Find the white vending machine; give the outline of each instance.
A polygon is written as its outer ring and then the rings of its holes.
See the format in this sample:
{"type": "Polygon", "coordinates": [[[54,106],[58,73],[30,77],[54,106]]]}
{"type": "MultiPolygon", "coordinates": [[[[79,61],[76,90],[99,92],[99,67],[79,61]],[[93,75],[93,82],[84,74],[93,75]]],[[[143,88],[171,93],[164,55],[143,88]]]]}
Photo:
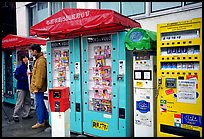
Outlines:
{"type": "Polygon", "coordinates": [[[155,128],[156,122],[156,95],[155,97],[156,91],[156,55],[154,52],[150,51],[134,51],[133,54],[133,71],[134,77],[133,75],[134,91],[134,137],[154,137],[156,132],[156,126],[155,128]]]}

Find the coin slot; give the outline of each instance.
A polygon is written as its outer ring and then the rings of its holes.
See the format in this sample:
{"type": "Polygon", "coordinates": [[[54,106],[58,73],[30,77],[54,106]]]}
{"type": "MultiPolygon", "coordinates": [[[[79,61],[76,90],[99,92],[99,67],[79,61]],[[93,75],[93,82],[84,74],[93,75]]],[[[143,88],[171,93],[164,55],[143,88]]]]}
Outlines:
{"type": "Polygon", "coordinates": [[[169,74],[169,72],[166,73],[169,74]]]}
{"type": "Polygon", "coordinates": [[[180,42],[177,42],[177,44],[180,44],[180,42]]]}
{"type": "Polygon", "coordinates": [[[169,58],[166,59],[169,60],[169,58]]]}
{"type": "Polygon", "coordinates": [[[174,57],[171,59],[174,60],[174,57]]]}
{"type": "Polygon", "coordinates": [[[180,59],[180,57],[177,57],[177,59],[180,59]]]}
{"type": "Polygon", "coordinates": [[[164,60],[164,58],[161,59],[164,60]]]}
{"type": "Polygon", "coordinates": [[[161,44],[164,45],[164,43],[161,44]]]}
{"type": "Polygon", "coordinates": [[[164,74],[164,72],[161,73],[164,74]]]}
{"type": "Polygon", "coordinates": [[[178,76],[180,73],[181,72],[177,72],[178,76]]]}
{"type": "Polygon", "coordinates": [[[169,45],[169,43],[166,44],[169,45]]]}
{"type": "Polygon", "coordinates": [[[182,58],[185,59],[185,57],[182,58]]]}
{"type": "Polygon", "coordinates": [[[172,46],[173,45],[176,43],[172,42],[172,46]]]}
{"type": "Polygon", "coordinates": [[[174,72],[171,73],[174,74],[174,72]]]}
{"type": "Polygon", "coordinates": [[[197,59],[197,57],[194,58],[197,59]]]}
{"type": "Polygon", "coordinates": [[[191,59],[191,57],[188,58],[191,59]]]}
{"type": "Polygon", "coordinates": [[[190,75],[191,75],[191,73],[187,73],[190,75]]]}
{"type": "Polygon", "coordinates": [[[186,44],[185,40],[183,43],[184,44],[186,44]]]}
{"type": "Polygon", "coordinates": [[[192,43],[192,41],[189,41],[189,43],[192,43]]]}
{"type": "Polygon", "coordinates": [[[185,72],[183,72],[183,75],[185,75],[185,72]]]}

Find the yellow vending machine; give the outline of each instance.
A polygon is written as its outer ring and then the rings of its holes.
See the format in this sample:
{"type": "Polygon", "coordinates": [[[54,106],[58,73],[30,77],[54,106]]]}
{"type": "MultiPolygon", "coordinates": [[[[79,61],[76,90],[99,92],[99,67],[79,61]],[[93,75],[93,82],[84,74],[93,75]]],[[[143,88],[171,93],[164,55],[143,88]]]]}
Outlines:
{"type": "Polygon", "coordinates": [[[170,23],[158,24],[157,29],[157,90],[157,137],[174,137],[178,136],[185,137],[202,137],[202,18],[195,18],[195,19],[170,23]]]}

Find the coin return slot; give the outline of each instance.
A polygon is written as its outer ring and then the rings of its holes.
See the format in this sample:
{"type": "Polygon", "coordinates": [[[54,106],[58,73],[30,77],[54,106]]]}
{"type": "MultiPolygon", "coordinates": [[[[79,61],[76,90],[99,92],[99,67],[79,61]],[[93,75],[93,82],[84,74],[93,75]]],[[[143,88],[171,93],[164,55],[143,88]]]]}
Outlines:
{"type": "Polygon", "coordinates": [[[169,58],[166,59],[169,60],[169,58]]]}
{"type": "Polygon", "coordinates": [[[177,42],[177,44],[180,44],[180,42],[177,42]]]}
{"type": "Polygon", "coordinates": [[[169,45],[169,43],[166,44],[169,45]]]}
{"type": "Polygon", "coordinates": [[[177,59],[180,59],[180,57],[177,57],[177,59]]]}
{"type": "Polygon", "coordinates": [[[185,57],[182,58],[185,59],[185,57]]]}
{"type": "Polygon", "coordinates": [[[173,45],[176,43],[172,42],[172,46],[173,45]]]}
{"type": "Polygon", "coordinates": [[[172,59],[174,60],[174,56],[172,59]]]}
{"type": "Polygon", "coordinates": [[[191,59],[191,57],[188,58],[191,59]]]}
{"type": "Polygon", "coordinates": [[[197,57],[194,58],[197,59],[197,57]]]}
{"type": "Polygon", "coordinates": [[[171,73],[174,74],[174,72],[171,73]]]}
{"type": "Polygon", "coordinates": [[[184,44],[186,44],[185,40],[183,43],[184,44]]]}
{"type": "Polygon", "coordinates": [[[169,72],[166,73],[169,74],[169,72]]]}
{"type": "Polygon", "coordinates": [[[196,75],[197,75],[197,73],[193,73],[196,75]]]}
{"type": "Polygon", "coordinates": [[[192,41],[189,41],[189,43],[192,43],[192,41]]]}
{"type": "Polygon", "coordinates": [[[161,44],[164,45],[164,43],[161,44]]]}
{"type": "Polygon", "coordinates": [[[183,72],[183,75],[185,75],[185,72],[183,72]]]}
{"type": "Polygon", "coordinates": [[[178,76],[180,73],[181,72],[177,72],[178,76]]]}
{"type": "Polygon", "coordinates": [[[164,58],[161,59],[164,60],[164,58]]]}
{"type": "Polygon", "coordinates": [[[187,73],[190,75],[191,75],[191,73],[187,73]]]}
{"type": "Polygon", "coordinates": [[[164,74],[164,72],[161,73],[164,74]]]}

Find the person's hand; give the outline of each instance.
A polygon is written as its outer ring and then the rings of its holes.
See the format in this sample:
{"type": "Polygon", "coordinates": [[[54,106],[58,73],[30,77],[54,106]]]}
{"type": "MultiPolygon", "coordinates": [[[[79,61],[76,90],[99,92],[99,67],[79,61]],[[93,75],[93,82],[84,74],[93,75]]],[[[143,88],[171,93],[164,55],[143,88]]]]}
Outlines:
{"type": "Polygon", "coordinates": [[[34,89],[33,94],[35,94],[39,91],[35,90],[34,89]]]}
{"type": "Polygon", "coordinates": [[[32,72],[27,72],[27,75],[32,75],[32,72]]]}

